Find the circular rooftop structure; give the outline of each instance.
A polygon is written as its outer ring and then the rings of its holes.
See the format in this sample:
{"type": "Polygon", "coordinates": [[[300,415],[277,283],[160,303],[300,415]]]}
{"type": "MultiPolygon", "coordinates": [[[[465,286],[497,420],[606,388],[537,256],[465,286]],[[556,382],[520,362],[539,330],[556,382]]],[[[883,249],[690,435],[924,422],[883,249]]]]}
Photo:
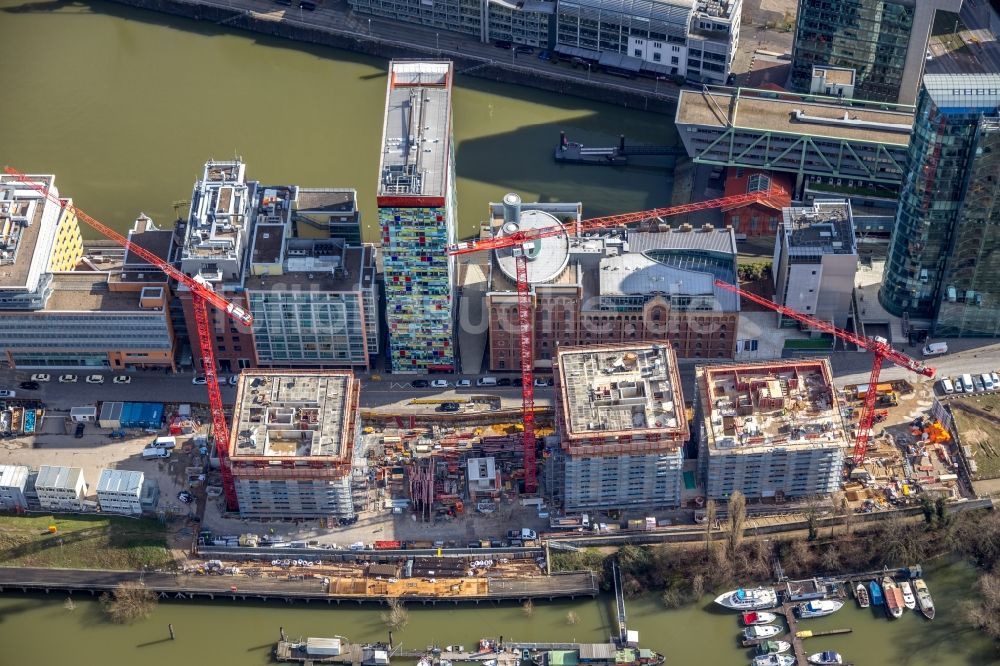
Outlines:
{"type": "MultiPolygon", "coordinates": [[[[524,245],[527,257],[527,276],[530,284],[546,283],[555,279],[566,268],[569,258],[569,239],[565,228],[561,234],[537,240],[524,245]]],[[[525,210],[520,212],[518,225],[512,222],[504,222],[496,237],[507,236],[519,230],[540,229],[563,225],[558,219],[547,212],[536,210],[525,210]]],[[[516,261],[511,247],[494,251],[501,271],[516,285],[517,276],[516,261]]]]}

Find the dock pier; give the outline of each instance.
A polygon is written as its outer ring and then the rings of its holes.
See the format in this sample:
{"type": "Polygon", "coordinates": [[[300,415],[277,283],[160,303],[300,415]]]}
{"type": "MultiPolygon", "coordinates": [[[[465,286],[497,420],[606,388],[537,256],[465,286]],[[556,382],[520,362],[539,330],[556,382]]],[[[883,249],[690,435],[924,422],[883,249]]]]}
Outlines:
{"type": "MultiPolygon", "coordinates": [[[[445,650],[432,646],[419,650],[407,650],[399,646],[390,649],[388,644],[365,645],[349,643],[345,644],[341,653],[337,655],[327,655],[307,654],[305,642],[286,640],[283,634],[275,649],[274,656],[278,662],[297,662],[308,665],[313,664],[335,664],[339,666],[372,666],[371,654],[375,650],[385,650],[391,658],[399,658],[416,660],[427,658],[435,666],[445,661],[452,662],[479,663],[489,660],[496,660],[498,666],[519,666],[521,659],[521,648],[527,649],[528,645],[539,646],[543,645],[562,646],[571,644],[510,644],[500,651],[467,651],[445,650]]],[[[538,649],[557,649],[552,646],[538,649]]]]}
{"type": "Polygon", "coordinates": [[[565,131],[561,131],[559,144],[554,152],[554,158],[556,162],[600,166],[624,166],[628,164],[629,156],[663,156],[668,158],[668,166],[672,166],[677,156],[686,156],[685,148],[674,146],[638,146],[626,145],[625,136],[620,134],[618,146],[600,147],[587,147],[580,143],[567,140],[565,131]]]}

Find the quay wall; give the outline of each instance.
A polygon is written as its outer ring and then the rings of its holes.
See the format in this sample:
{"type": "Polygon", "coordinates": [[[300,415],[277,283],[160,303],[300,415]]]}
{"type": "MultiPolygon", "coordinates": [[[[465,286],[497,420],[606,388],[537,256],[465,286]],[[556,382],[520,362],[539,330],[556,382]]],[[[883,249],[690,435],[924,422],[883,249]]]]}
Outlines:
{"type": "Polygon", "coordinates": [[[563,76],[556,72],[541,71],[532,67],[500,61],[469,53],[437,48],[432,44],[402,43],[373,34],[363,34],[355,30],[339,29],[291,16],[278,16],[240,7],[236,4],[218,4],[201,0],[112,0],[121,4],[287,39],[342,49],[380,58],[446,58],[454,61],[456,73],[499,82],[526,86],[560,94],[573,96],[635,109],[673,115],[676,108],[676,98],[667,93],[659,93],[597,80],[584,80],[574,76],[563,76]]]}

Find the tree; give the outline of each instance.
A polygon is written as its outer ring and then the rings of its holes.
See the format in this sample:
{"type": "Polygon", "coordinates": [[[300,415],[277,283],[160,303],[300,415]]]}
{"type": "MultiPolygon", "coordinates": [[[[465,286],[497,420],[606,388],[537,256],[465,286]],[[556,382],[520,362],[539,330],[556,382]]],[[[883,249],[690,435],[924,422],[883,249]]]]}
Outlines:
{"type": "Polygon", "coordinates": [[[577,613],[573,611],[569,611],[566,617],[567,623],[571,625],[576,625],[579,621],[579,617],[577,613]]]}
{"type": "Polygon", "coordinates": [[[714,499],[708,499],[706,503],[705,545],[706,553],[708,552],[711,547],[711,533],[714,528],[714,524],[716,520],[717,507],[714,499]]]}
{"type": "Polygon", "coordinates": [[[533,617],[535,609],[532,599],[528,599],[522,603],[522,610],[524,614],[527,618],[533,617]]]}
{"type": "Polygon", "coordinates": [[[100,604],[105,613],[112,622],[119,624],[128,624],[149,617],[156,608],[158,598],[155,592],[136,582],[122,582],[111,593],[105,592],[100,598],[100,604]]]}
{"type": "Polygon", "coordinates": [[[383,612],[381,616],[384,624],[391,630],[402,630],[408,623],[408,611],[402,601],[397,597],[390,597],[387,601],[388,610],[383,612]]]}
{"type": "Polygon", "coordinates": [[[743,541],[746,518],[746,500],[741,491],[737,490],[729,497],[728,508],[728,523],[729,527],[728,544],[728,549],[730,557],[734,557],[743,541]]]}

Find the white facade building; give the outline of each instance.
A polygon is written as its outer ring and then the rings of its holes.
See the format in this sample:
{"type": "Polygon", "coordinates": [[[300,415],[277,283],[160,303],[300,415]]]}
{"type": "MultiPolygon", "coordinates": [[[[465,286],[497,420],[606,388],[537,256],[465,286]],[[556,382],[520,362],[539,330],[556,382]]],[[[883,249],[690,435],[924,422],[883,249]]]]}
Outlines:
{"type": "Polygon", "coordinates": [[[42,465],[39,470],[35,483],[35,489],[42,509],[55,510],[78,511],[82,509],[82,502],[87,493],[87,485],[85,481],[82,468],[76,467],[42,465]]]}
{"type": "Polygon", "coordinates": [[[97,497],[101,511],[109,513],[116,513],[130,515],[140,515],[142,511],[140,499],[144,480],[144,472],[107,469],[102,469],[100,475],[97,490],[97,497]]]}
{"type": "Polygon", "coordinates": [[[25,495],[25,488],[29,473],[29,468],[25,466],[5,465],[0,465],[0,508],[7,510],[19,511],[27,507],[27,501],[25,495]]]}

